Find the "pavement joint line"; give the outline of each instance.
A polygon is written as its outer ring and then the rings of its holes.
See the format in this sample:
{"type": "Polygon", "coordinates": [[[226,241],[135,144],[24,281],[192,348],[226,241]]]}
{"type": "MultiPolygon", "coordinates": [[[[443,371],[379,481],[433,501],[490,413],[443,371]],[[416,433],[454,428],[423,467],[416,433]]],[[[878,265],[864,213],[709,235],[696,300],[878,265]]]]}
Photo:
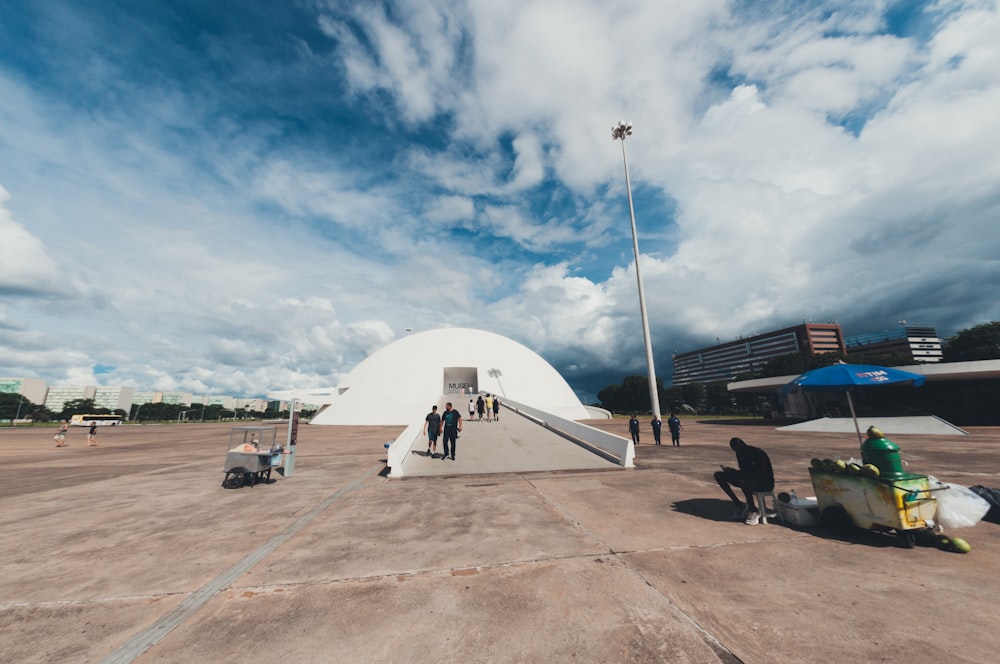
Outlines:
{"type": "Polygon", "coordinates": [[[614,553],[628,572],[632,574],[664,602],[674,610],[682,619],[686,621],[707,640],[710,644],[730,657],[736,662],[743,661],[695,618],[664,594],[650,581],[644,575],[634,568],[618,553],[614,553]]]}
{"type": "Polygon", "coordinates": [[[369,581],[402,577],[414,577],[436,575],[468,570],[488,570],[527,565],[531,565],[602,557],[615,552],[604,552],[584,553],[541,558],[510,560],[476,565],[470,565],[409,571],[403,571],[380,574],[330,579],[321,579],[297,582],[259,584],[246,586],[233,586],[242,590],[296,587],[369,581]]]}
{"type": "Polygon", "coordinates": [[[548,497],[531,479],[525,478],[525,482],[534,489],[539,496],[547,503],[563,515],[574,524],[577,528],[585,533],[608,552],[613,555],[617,555],[605,541],[582,525],[582,522],[570,513],[563,507],[548,497]]]}
{"type": "Polygon", "coordinates": [[[346,493],[357,489],[369,478],[382,470],[385,462],[379,462],[333,493],[300,518],[187,597],[171,610],[127,641],[101,660],[101,664],[129,664],[169,634],[203,606],[233,583],[237,579],[296,534],[346,493]]]}
{"type": "Polygon", "coordinates": [[[659,597],[679,615],[682,619],[686,621],[708,641],[712,646],[738,662],[743,661],[692,616],[661,592],[623,557],[629,552],[620,552],[613,549],[597,535],[589,530],[577,519],[563,507],[551,499],[537,486],[531,480],[526,480],[547,503],[560,512],[569,520],[601,546],[606,548],[609,554],[617,559],[623,567],[659,597]]]}

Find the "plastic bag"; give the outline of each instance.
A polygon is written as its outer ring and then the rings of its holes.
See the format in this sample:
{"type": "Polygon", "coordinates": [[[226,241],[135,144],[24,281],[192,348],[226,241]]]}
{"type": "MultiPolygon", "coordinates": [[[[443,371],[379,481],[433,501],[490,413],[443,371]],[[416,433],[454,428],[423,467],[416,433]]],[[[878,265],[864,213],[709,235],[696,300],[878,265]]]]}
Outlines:
{"type": "Polygon", "coordinates": [[[960,485],[950,483],[946,485],[942,483],[933,476],[929,476],[930,486],[934,489],[947,486],[948,488],[936,491],[931,494],[937,499],[937,513],[935,521],[945,529],[951,529],[975,526],[990,509],[990,504],[970,489],[960,485]]]}

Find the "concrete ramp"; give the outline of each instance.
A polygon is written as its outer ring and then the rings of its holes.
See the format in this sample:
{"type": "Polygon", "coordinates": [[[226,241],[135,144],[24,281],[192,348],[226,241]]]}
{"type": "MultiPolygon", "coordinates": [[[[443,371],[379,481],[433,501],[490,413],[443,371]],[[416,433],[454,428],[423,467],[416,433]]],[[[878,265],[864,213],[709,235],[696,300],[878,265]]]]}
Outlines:
{"type": "Polygon", "coordinates": [[[463,405],[460,399],[454,403],[462,408],[463,430],[458,437],[456,461],[443,458],[443,444],[439,436],[436,455],[427,456],[426,436],[417,442],[403,461],[403,476],[428,476],[598,469],[621,469],[620,465],[601,456],[589,449],[546,429],[537,423],[502,406],[497,421],[467,420],[467,396],[463,405]]]}
{"type": "MultiPolygon", "coordinates": [[[[869,426],[875,426],[890,438],[895,434],[968,435],[966,431],[936,416],[917,416],[913,417],[861,417],[857,421],[863,435],[869,426]]],[[[794,431],[844,433],[856,433],[853,418],[821,418],[819,419],[776,428],[781,431],[794,431]]]]}

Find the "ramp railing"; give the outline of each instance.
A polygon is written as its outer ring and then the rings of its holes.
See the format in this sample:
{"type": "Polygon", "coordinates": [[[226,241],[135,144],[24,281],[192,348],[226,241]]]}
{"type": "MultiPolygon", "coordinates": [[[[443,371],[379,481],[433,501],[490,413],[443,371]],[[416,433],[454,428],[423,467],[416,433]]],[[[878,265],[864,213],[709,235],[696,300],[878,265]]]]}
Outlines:
{"type": "Polygon", "coordinates": [[[586,447],[590,448],[597,454],[625,468],[634,467],[634,446],[632,441],[569,419],[563,418],[505,398],[501,405],[534,421],[545,428],[586,447]]]}

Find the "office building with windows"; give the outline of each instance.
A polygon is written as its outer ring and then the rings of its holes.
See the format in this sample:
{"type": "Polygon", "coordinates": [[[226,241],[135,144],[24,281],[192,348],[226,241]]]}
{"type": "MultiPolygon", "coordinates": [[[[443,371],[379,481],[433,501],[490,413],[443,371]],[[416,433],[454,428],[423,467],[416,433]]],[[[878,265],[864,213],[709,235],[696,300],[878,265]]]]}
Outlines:
{"type": "Polygon", "coordinates": [[[0,380],[0,393],[6,393],[19,394],[32,403],[40,405],[44,404],[48,390],[47,384],[45,380],[33,378],[24,378],[2,377],[0,380]]]}
{"type": "Polygon", "coordinates": [[[848,355],[854,358],[895,353],[907,355],[912,361],[929,363],[942,361],[942,343],[934,327],[909,325],[902,323],[897,327],[881,331],[849,336],[844,340],[848,355]]]}
{"type": "Polygon", "coordinates": [[[193,401],[193,394],[186,392],[159,392],[160,398],[153,402],[168,404],[190,406],[193,401]]]}
{"type": "Polygon", "coordinates": [[[94,391],[94,403],[97,408],[105,408],[112,411],[122,410],[128,412],[131,407],[133,402],[134,391],[133,387],[115,386],[97,386],[94,391]]]}
{"type": "Polygon", "coordinates": [[[674,355],[673,385],[735,380],[737,376],[757,373],[769,360],[791,353],[800,353],[808,355],[832,352],[846,353],[844,339],[839,323],[822,324],[805,323],[800,325],[741,339],[685,353],[674,355]]]}
{"type": "Polygon", "coordinates": [[[97,388],[96,386],[50,386],[44,404],[44,406],[54,413],[58,413],[63,411],[65,402],[89,399],[94,400],[97,388]]]}
{"type": "Polygon", "coordinates": [[[132,405],[152,403],[158,403],[158,397],[159,393],[148,391],[138,391],[133,393],[132,405]]]}

